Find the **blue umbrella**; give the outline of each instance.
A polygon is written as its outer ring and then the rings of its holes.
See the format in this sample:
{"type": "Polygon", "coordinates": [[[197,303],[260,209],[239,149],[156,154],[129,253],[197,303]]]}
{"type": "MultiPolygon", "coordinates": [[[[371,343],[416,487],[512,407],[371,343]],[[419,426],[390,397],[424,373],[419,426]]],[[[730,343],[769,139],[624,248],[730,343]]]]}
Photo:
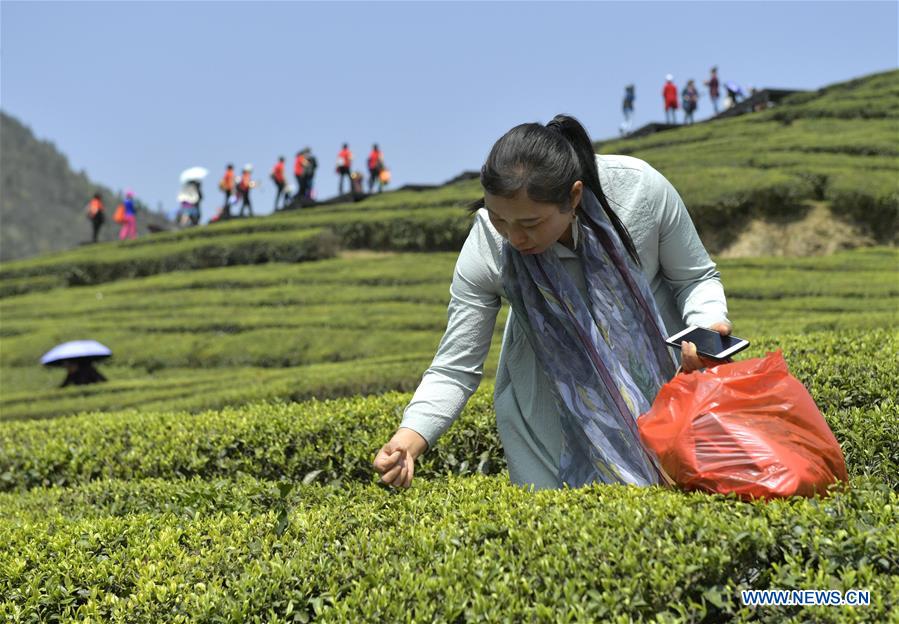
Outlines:
{"type": "Polygon", "coordinates": [[[77,360],[88,361],[101,359],[110,357],[113,353],[108,347],[94,340],[78,340],[59,344],[46,353],[41,358],[41,364],[49,366],[56,365],[60,365],[67,360],[77,360]]]}

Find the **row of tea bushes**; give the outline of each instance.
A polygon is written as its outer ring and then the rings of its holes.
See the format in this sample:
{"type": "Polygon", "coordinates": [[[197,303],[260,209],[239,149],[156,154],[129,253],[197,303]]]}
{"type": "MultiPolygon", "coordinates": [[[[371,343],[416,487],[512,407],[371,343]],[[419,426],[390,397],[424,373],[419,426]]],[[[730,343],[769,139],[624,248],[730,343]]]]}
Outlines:
{"type": "Polygon", "coordinates": [[[851,490],[820,499],[743,503],[734,499],[653,488],[610,486],[533,493],[508,484],[506,475],[421,480],[400,495],[368,484],[287,487],[246,478],[236,481],[103,481],[83,487],[0,496],[0,588],[0,618],[9,622],[46,621],[289,622],[404,621],[667,622],[886,622],[899,606],[899,530],[899,495],[875,484],[855,479],[851,490]],[[748,607],[740,604],[741,589],[867,589],[871,604],[857,607],[748,607]]]}
{"type": "MultiPolygon", "coordinates": [[[[47,419],[89,412],[117,412],[125,410],[140,410],[144,412],[161,412],[182,411],[191,413],[264,401],[298,401],[384,393],[388,391],[413,391],[433,356],[430,351],[286,368],[213,368],[205,370],[168,368],[151,373],[140,369],[103,369],[114,381],[92,386],[58,389],[62,374],[57,369],[45,376],[41,387],[26,388],[32,377],[20,369],[0,369],[4,382],[12,387],[22,378],[22,389],[4,394],[0,400],[0,421],[47,419]]],[[[496,369],[499,352],[496,348],[485,363],[485,375],[492,377],[496,369]]]]}
{"type": "Polygon", "coordinates": [[[246,219],[238,218],[213,224],[208,227],[194,228],[173,232],[160,233],[141,240],[137,244],[154,244],[158,241],[179,240],[186,238],[207,238],[240,234],[249,234],[338,226],[361,220],[383,220],[426,212],[430,214],[458,214],[460,210],[442,211],[438,209],[459,208],[476,198],[480,190],[477,180],[456,183],[419,192],[413,191],[391,191],[367,197],[363,203],[348,203],[309,207],[299,210],[280,211],[263,218],[246,219]]]}
{"type": "MultiPolygon", "coordinates": [[[[91,413],[63,419],[8,422],[0,432],[0,490],[25,490],[37,486],[74,484],[101,478],[164,478],[230,476],[245,473],[272,480],[285,476],[299,480],[314,472],[322,481],[359,480],[370,474],[370,463],[377,449],[387,441],[400,422],[410,395],[390,393],[384,395],[292,404],[270,402],[200,413],[131,411],[102,414],[91,413]]],[[[892,395],[869,398],[866,407],[821,405],[823,414],[842,447],[850,475],[871,476],[899,489],[899,443],[894,425],[899,421],[899,406],[892,395]]],[[[486,384],[474,395],[459,420],[423,458],[417,474],[426,476],[448,472],[496,472],[505,464],[497,438],[490,384],[486,384]]]]}
{"type": "Polygon", "coordinates": [[[0,270],[0,298],[56,286],[79,286],[185,270],[279,262],[293,263],[334,257],[342,249],[371,249],[433,251],[459,250],[468,234],[471,222],[463,207],[456,207],[413,211],[393,211],[323,214],[309,224],[311,218],[299,219],[294,228],[282,228],[224,235],[172,234],[163,239],[150,239],[98,245],[30,260],[5,263],[0,270]]]}
{"type": "MultiPolygon", "coordinates": [[[[399,425],[408,394],[388,393],[384,395],[293,404],[263,403],[193,415],[175,412],[127,412],[85,415],[48,421],[10,422],[0,432],[0,491],[22,490],[41,485],[63,485],[103,478],[131,479],[149,477],[175,478],[191,476],[209,477],[245,473],[270,480],[286,475],[300,479],[316,472],[320,481],[359,480],[369,477],[374,454],[399,425]]],[[[436,447],[422,458],[419,474],[426,476],[450,472],[495,472],[505,466],[495,428],[489,387],[473,396],[463,416],[436,447]]]]}
{"type": "MultiPolygon", "coordinates": [[[[313,327],[297,328],[292,332],[244,331],[235,334],[209,335],[208,342],[219,349],[202,347],[200,337],[158,332],[130,337],[126,343],[112,343],[117,350],[116,364],[101,367],[111,381],[93,386],[57,388],[64,375],[60,369],[40,369],[22,355],[22,365],[0,367],[3,389],[0,399],[0,420],[39,418],[90,411],[117,411],[127,409],[196,411],[263,400],[295,400],[313,397],[321,398],[391,390],[413,390],[433,357],[442,328],[435,328],[431,334],[416,332],[419,347],[401,352],[397,346],[410,344],[409,339],[397,340],[393,331],[380,329],[343,331],[338,333],[366,337],[343,350],[334,347],[347,341],[328,342],[335,330],[316,331],[313,327]],[[298,351],[292,348],[296,337],[309,332],[316,338],[298,351]],[[302,354],[314,363],[299,366],[282,366],[302,354]],[[313,358],[315,353],[344,357],[340,362],[313,358]],[[134,346],[135,354],[127,358],[119,348],[125,344],[134,346]],[[259,342],[263,336],[282,335],[284,340],[259,342]],[[249,366],[227,365],[242,358],[249,366]],[[278,365],[262,368],[258,365],[266,361],[278,365]],[[235,350],[236,344],[244,344],[243,350],[235,350]],[[364,354],[351,360],[349,354],[364,354]]],[[[899,395],[899,337],[895,331],[880,328],[867,331],[820,328],[816,332],[764,338],[738,322],[737,332],[751,340],[753,345],[739,358],[764,356],[765,352],[782,349],[796,376],[808,386],[823,408],[864,407],[876,404],[882,397],[899,395]]],[[[485,376],[491,379],[496,369],[505,317],[500,315],[485,366],[485,376]]],[[[858,325],[860,316],[834,310],[832,317],[842,323],[851,318],[858,325]]],[[[782,319],[785,313],[758,309],[758,313],[782,319]]],[[[878,328],[891,313],[881,313],[878,328]]],[[[5,342],[21,344],[21,339],[6,338],[5,342]]],[[[816,314],[817,323],[828,316],[816,314]]]]}
{"type": "Polygon", "coordinates": [[[46,290],[49,284],[57,286],[80,286],[184,270],[278,262],[299,262],[333,257],[338,249],[332,232],[325,230],[309,230],[271,234],[238,235],[211,239],[189,239],[132,248],[130,242],[103,244],[90,247],[92,254],[88,257],[84,251],[67,252],[25,261],[6,263],[0,271],[0,298],[37,290],[46,290]]]}
{"type": "MultiPolygon", "coordinates": [[[[28,366],[53,345],[74,335],[91,336],[109,345],[130,364],[144,367],[198,365],[284,365],[349,357],[304,346],[306,329],[401,332],[416,331],[433,334],[434,345],[442,329],[455,255],[447,254],[407,254],[337,259],[298,265],[281,264],[183,272],[85,288],[64,289],[9,298],[0,301],[0,312],[4,319],[0,334],[5,339],[0,361],[4,366],[28,366]],[[251,358],[244,346],[247,341],[259,347],[251,358]],[[215,346],[220,338],[235,345],[234,349],[215,346]],[[233,355],[214,355],[224,349],[233,355]],[[162,356],[172,350],[173,360],[162,356]]],[[[895,299],[899,291],[893,277],[899,257],[894,249],[874,249],[814,259],[725,260],[719,263],[734,322],[748,338],[813,330],[887,326],[895,323],[895,299]]]]}

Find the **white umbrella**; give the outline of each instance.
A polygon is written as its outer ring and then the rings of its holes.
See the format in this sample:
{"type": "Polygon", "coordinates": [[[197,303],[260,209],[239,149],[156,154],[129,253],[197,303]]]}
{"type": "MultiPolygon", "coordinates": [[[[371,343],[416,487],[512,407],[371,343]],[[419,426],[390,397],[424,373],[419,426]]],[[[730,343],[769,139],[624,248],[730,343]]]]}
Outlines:
{"type": "Polygon", "coordinates": [[[112,355],[112,351],[104,345],[94,340],[78,340],[64,343],[58,345],[43,355],[40,360],[42,365],[51,365],[60,363],[65,360],[78,359],[98,359],[108,357],[112,355]]]}
{"type": "Polygon", "coordinates": [[[180,178],[181,183],[185,183],[191,181],[196,181],[204,179],[208,175],[209,171],[205,168],[197,166],[185,170],[181,173],[180,178]]]}
{"type": "Polygon", "coordinates": [[[184,202],[192,204],[198,203],[199,199],[199,195],[196,189],[193,185],[185,185],[181,190],[177,197],[177,201],[180,203],[184,202]]]}

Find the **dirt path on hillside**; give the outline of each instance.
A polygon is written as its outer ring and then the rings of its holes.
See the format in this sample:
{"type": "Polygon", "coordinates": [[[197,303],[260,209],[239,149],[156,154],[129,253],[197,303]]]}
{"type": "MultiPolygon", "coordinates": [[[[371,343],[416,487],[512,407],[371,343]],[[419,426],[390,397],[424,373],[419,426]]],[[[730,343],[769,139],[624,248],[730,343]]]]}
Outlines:
{"type": "Polygon", "coordinates": [[[826,204],[821,202],[815,202],[804,218],[787,223],[758,220],[753,221],[739,236],[735,242],[716,256],[723,258],[767,256],[807,256],[831,254],[837,251],[872,245],[876,242],[869,236],[863,233],[860,228],[834,218],[826,204]]]}

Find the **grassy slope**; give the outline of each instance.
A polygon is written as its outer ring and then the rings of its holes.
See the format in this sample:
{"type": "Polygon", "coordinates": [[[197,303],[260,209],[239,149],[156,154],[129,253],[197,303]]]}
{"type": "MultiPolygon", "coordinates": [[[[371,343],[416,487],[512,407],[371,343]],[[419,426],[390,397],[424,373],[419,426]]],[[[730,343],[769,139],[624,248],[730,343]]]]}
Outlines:
{"type": "MultiPolygon", "coordinates": [[[[268,398],[294,399],[414,387],[442,335],[455,253],[405,254],[180,272],[87,287],[61,289],[1,299],[2,328],[0,419],[45,417],[85,410],[115,410],[128,407],[202,409],[268,398]],[[103,368],[112,382],[83,388],[56,389],[62,371],[37,367],[38,356],[59,342],[84,337],[96,338],[113,349],[116,358],[103,368]]],[[[837,330],[863,330],[896,326],[896,298],[899,292],[894,276],[899,253],[890,249],[870,249],[838,254],[826,258],[726,260],[719,263],[733,321],[740,333],[755,342],[754,355],[781,344],[785,336],[837,330]]],[[[505,312],[500,315],[487,368],[488,377],[494,373],[505,312]]]]}
{"type": "Polygon", "coordinates": [[[804,199],[828,200],[834,216],[862,223],[880,242],[895,241],[899,224],[899,145],[899,70],[839,84],[808,94],[798,94],[779,106],[760,113],[709,122],[631,140],[610,141],[598,146],[599,152],[628,154],[645,160],[664,173],[681,193],[708,245],[717,249],[733,240],[742,225],[751,217],[787,219],[800,217],[805,211],[804,199]]]}
{"type": "MultiPolygon", "coordinates": [[[[737,330],[754,341],[752,356],[782,346],[792,370],[809,388],[842,446],[852,477],[852,491],[827,499],[748,504],[729,499],[649,489],[606,487],[529,496],[508,484],[492,414],[489,382],[438,446],[423,459],[416,489],[393,497],[370,485],[370,457],[396,423],[409,394],[287,406],[279,400],[413,388],[440,337],[455,253],[410,254],[179,271],[134,278],[119,268],[97,273],[113,282],[60,289],[101,247],[2,267],[1,280],[41,281],[47,290],[0,299],[0,419],[0,490],[0,542],[12,546],[0,551],[0,620],[49,620],[56,616],[158,620],[337,621],[362,612],[367,620],[511,618],[541,621],[657,618],[661,621],[884,621],[899,605],[898,450],[894,424],[898,418],[897,250],[878,247],[821,258],[729,260],[719,263],[737,330]],[[117,352],[110,383],[87,388],[54,389],[60,373],[40,370],[34,362],[46,348],[77,333],[103,340],[117,352]],[[739,605],[739,588],[871,588],[871,608],[748,609],[739,605]],[[273,479],[330,483],[301,486],[284,498],[273,479]]],[[[395,193],[362,205],[330,208],[359,246],[385,228],[414,250],[417,225],[446,230],[445,218],[466,226],[455,205],[478,192],[471,184],[401,200],[432,202],[409,216],[395,193]]],[[[323,210],[177,233],[111,248],[114,268],[135,264],[127,252],[140,251],[149,264],[199,241],[269,240],[322,227],[323,210]]]]}
{"type": "MultiPolygon", "coordinates": [[[[899,70],[829,87],[815,93],[796,96],[793,100],[761,113],[695,125],[646,137],[610,142],[597,147],[603,153],[631,154],[646,160],[667,176],[681,193],[708,248],[715,252],[731,242],[750,218],[795,219],[805,214],[808,200],[825,200],[836,217],[862,224],[881,242],[894,242],[899,228],[899,150],[894,139],[899,133],[899,70]]],[[[463,206],[479,196],[478,181],[467,181],[429,191],[387,193],[360,203],[303,210],[260,219],[240,220],[128,242],[82,248],[0,266],[0,296],[68,284],[100,283],[121,278],[185,269],[331,257],[336,247],[426,251],[459,249],[469,226],[463,206]]]]}

